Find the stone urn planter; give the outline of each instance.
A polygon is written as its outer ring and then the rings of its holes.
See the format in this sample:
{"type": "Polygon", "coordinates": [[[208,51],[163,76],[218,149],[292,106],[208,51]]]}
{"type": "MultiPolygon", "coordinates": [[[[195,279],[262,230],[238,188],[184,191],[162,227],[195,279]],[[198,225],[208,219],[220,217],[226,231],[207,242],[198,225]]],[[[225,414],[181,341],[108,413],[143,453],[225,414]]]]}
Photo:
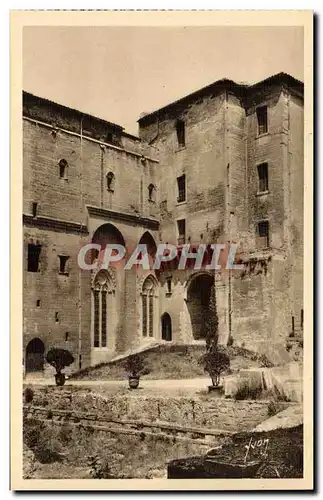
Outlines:
{"type": "Polygon", "coordinates": [[[223,385],[212,385],[208,386],[208,392],[213,392],[215,394],[219,394],[219,395],[223,393],[224,392],[223,385]]]}
{"type": "Polygon", "coordinates": [[[140,378],[135,376],[130,376],[128,377],[129,387],[131,389],[137,389],[139,385],[140,378]]]}
{"type": "Polygon", "coordinates": [[[56,373],[55,376],[55,381],[57,386],[63,386],[65,384],[66,378],[65,374],[63,373],[56,373]]]}

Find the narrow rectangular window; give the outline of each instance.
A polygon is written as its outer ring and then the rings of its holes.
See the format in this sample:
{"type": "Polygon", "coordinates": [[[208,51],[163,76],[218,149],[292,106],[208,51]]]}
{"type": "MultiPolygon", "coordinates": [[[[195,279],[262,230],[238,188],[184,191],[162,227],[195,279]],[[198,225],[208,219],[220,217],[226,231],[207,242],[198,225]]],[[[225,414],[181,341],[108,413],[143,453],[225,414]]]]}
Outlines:
{"type": "Polygon", "coordinates": [[[153,337],[153,320],[154,316],[153,311],[153,304],[154,298],[153,296],[149,296],[149,336],[152,337],[153,337]]]}
{"type": "Polygon", "coordinates": [[[176,129],[178,146],[180,147],[184,147],[185,145],[185,125],[184,121],[180,120],[178,120],[176,124],[176,129]]]}
{"type": "Polygon", "coordinates": [[[168,294],[172,293],[172,278],[167,278],[167,293],[170,293],[168,294]]]}
{"type": "Polygon", "coordinates": [[[41,302],[39,298],[36,302],[36,307],[38,307],[39,309],[40,305],[41,302]]]}
{"type": "Polygon", "coordinates": [[[147,335],[147,297],[148,296],[144,295],[142,297],[142,318],[143,336],[146,337],[147,335]]]}
{"type": "Polygon", "coordinates": [[[179,245],[183,245],[185,243],[186,237],[186,224],[185,219],[183,219],[177,221],[178,233],[178,243],[179,245]]]}
{"type": "Polygon", "coordinates": [[[106,290],[101,292],[102,301],[102,305],[101,324],[101,347],[106,347],[107,345],[107,294],[106,290]]]}
{"type": "Polygon", "coordinates": [[[59,257],[60,263],[60,269],[59,273],[62,274],[68,274],[67,271],[67,262],[69,258],[68,256],[64,256],[60,255],[59,257]]]}
{"type": "Polygon", "coordinates": [[[28,245],[28,272],[38,272],[39,270],[39,263],[40,259],[41,245],[29,244],[28,245]]]}
{"type": "Polygon", "coordinates": [[[34,218],[37,217],[37,204],[38,203],[34,202],[32,204],[32,214],[34,218]]]}
{"type": "Polygon", "coordinates": [[[258,174],[258,189],[259,193],[268,191],[268,163],[264,163],[257,166],[258,174]]]}
{"type": "Polygon", "coordinates": [[[184,173],[183,175],[177,178],[178,194],[177,202],[184,202],[186,199],[186,177],[184,173]]]}
{"type": "Polygon", "coordinates": [[[301,309],[301,328],[303,328],[304,318],[304,311],[305,310],[301,309]]]}
{"type": "Polygon", "coordinates": [[[263,106],[258,108],[257,107],[256,114],[257,112],[258,130],[258,135],[264,134],[267,133],[268,129],[267,109],[267,106],[263,106]]]}
{"type": "Polygon", "coordinates": [[[69,332],[65,332],[65,342],[68,342],[69,340],[69,332]]]}
{"type": "Polygon", "coordinates": [[[268,248],[269,246],[269,222],[267,221],[262,221],[258,223],[258,229],[257,227],[258,233],[258,245],[257,243],[258,248],[268,248]]]}
{"type": "Polygon", "coordinates": [[[99,317],[100,313],[99,298],[100,296],[99,291],[94,291],[94,347],[99,347],[100,345],[99,340],[100,342],[99,327],[99,317]]]}

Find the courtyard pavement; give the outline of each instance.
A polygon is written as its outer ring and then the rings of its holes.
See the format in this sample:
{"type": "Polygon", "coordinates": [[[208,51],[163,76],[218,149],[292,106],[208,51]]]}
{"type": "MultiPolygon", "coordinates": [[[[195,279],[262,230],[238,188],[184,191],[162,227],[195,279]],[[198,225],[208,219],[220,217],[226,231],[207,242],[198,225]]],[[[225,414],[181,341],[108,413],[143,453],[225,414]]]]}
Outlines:
{"type": "MultiPolygon", "coordinates": [[[[169,379],[159,380],[141,379],[138,391],[130,391],[143,394],[162,394],[176,396],[187,395],[199,393],[207,393],[211,380],[203,377],[204,378],[185,379],[177,380],[169,379]]],[[[112,393],[128,392],[129,388],[127,379],[123,380],[67,380],[63,388],[73,387],[88,388],[101,392],[112,393]]],[[[55,385],[55,378],[39,378],[28,375],[24,380],[24,385],[49,386],[55,385]]]]}

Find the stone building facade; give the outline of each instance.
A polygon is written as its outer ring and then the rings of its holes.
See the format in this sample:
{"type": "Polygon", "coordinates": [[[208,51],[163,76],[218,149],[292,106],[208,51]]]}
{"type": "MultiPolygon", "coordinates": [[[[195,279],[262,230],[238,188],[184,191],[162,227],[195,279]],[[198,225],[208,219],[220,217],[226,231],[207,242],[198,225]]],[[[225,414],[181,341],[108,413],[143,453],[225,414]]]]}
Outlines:
{"type": "MultiPolygon", "coordinates": [[[[215,298],[220,343],[226,343],[231,335],[236,344],[259,351],[284,345],[287,337],[301,334],[303,323],[303,84],[287,74],[282,73],[250,86],[223,79],[139,119],[139,138],[126,133],[120,126],[23,92],[23,134],[24,196],[23,205],[24,247],[24,311],[23,354],[26,372],[43,368],[44,353],[52,346],[67,348],[73,352],[75,359],[73,370],[100,363],[132,348],[154,342],[203,343],[211,293],[215,298]],[[241,270],[195,270],[192,265],[184,270],[177,269],[176,261],[157,270],[144,270],[139,266],[126,270],[120,264],[93,271],[81,269],[77,262],[80,249],[90,242],[100,244],[115,243],[124,245],[129,256],[138,243],[145,243],[152,259],[160,242],[177,245],[179,254],[183,245],[189,243],[192,248],[200,244],[233,243],[238,245],[241,270]]],[[[102,255],[88,252],[89,263],[98,261],[102,255]]]]}

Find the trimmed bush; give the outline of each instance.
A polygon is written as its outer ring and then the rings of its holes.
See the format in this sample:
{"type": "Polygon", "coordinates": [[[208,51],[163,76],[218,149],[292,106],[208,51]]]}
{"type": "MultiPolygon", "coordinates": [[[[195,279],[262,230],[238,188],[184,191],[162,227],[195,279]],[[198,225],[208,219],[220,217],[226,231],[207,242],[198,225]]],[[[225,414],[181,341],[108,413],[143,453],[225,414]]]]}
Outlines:
{"type": "Polygon", "coordinates": [[[72,354],[67,350],[58,348],[51,348],[48,352],[46,356],[46,360],[49,364],[55,368],[57,374],[61,374],[62,370],[66,367],[70,365],[74,362],[74,358],[72,354]]]}
{"type": "Polygon", "coordinates": [[[143,357],[138,354],[134,354],[127,357],[123,364],[123,366],[128,376],[133,377],[139,377],[147,374],[151,371],[145,362],[143,357]]]}
{"type": "Polygon", "coordinates": [[[220,377],[222,373],[230,368],[230,359],[227,350],[224,346],[220,346],[212,344],[207,353],[204,354],[200,359],[199,363],[204,365],[204,371],[209,374],[212,381],[212,386],[219,386],[220,381],[220,377]]]}
{"type": "Polygon", "coordinates": [[[34,392],[32,388],[28,387],[27,387],[24,392],[24,399],[26,404],[31,403],[34,397],[34,392]]]}

